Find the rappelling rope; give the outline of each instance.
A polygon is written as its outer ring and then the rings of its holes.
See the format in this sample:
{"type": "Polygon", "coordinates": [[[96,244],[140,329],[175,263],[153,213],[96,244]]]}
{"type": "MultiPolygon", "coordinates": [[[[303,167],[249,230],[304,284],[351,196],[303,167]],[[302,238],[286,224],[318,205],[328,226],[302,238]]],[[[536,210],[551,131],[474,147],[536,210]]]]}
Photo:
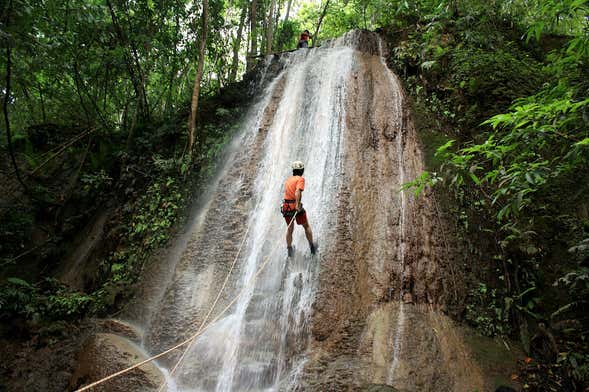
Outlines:
{"type": "MultiPolygon", "coordinates": [[[[233,261],[222,285],[213,303],[205,317],[198,328],[197,333],[201,331],[208,320],[213,311],[225,288],[231,274],[235,266],[244,244],[247,238],[251,225],[251,221],[250,221],[247,228],[240,245],[236,255],[233,261]]],[[[193,339],[183,352],[179,359],[169,373],[170,376],[173,376],[175,372],[187,354],[190,350],[195,340],[193,339]]],[[[160,392],[166,387],[167,383],[165,380],[160,386],[158,390],[160,392]]]]}
{"type": "MultiPolygon", "coordinates": [[[[193,342],[198,337],[204,333],[208,328],[219,320],[221,316],[227,312],[230,308],[246,291],[248,289],[253,286],[270,259],[270,254],[268,254],[256,272],[256,273],[244,287],[212,321],[202,328],[204,321],[199,330],[187,339],[164,351],[127,368],[119,371],[94,382],[88,385],[78,389],[74,392],[83,392],[95,387],[117,377],[127,373],[146,364],[164,356],[177,349],[193,342]]],[[[294,222],[298,212],[295,212],[287,228],[288,229],[294,222]]],[[[216,300],[215,302],[209,312],[212,312],[212,310],[216,304],[216,300]]],[[[243,244],[247,236],[245,236],[241,243],[243,244]]]]}

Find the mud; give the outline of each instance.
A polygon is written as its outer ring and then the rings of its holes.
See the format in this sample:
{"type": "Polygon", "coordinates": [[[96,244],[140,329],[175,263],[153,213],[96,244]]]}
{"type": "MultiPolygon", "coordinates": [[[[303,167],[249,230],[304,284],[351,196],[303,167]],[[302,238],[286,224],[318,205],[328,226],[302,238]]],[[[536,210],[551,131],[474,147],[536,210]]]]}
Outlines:
{"type": "Polygon", "coordinates": [[[35,338],[26,342],[6,341],[0,339],[0,391],[22,392],[39,391],[65,391],[77,364],[77,354],[81,347],[83,340],[79,335],[80,333],[75,326],[70,326],[67,337],[61,337],[54,343],[41,342],[39,338],[35,338]]]}

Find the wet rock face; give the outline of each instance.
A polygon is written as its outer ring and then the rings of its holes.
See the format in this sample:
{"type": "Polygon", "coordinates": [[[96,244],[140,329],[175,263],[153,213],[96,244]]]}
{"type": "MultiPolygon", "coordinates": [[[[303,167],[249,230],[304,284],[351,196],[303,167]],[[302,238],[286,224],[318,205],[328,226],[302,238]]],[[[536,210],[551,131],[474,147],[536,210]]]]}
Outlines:
{"type": "MultiPolygon", "coordinates": [[[[68,390],[72,391],[78,388],[100,379],[147,358],[138,348],[127,339],[113,334],[100,333],[89,338],[83,347],[78,357],[78,366],[70,380],[68,390]]],[[[116,392],[114,391],[136,392],[156,391],[164,381],[164,377],[153,363],[147,363],[141,367],[96,387],[92,391],[116,392]]]]}
{"type": "Polygon", "coordinates": [[[140,344],[141,340],[140,334],[136,328],[128,323],[124,321],[116,319],[101,319],[96,321],[96,325],[98,329],[102,332],[111,333],[128,339],[134,343],[140,344]]]}
{"type": "Polygon", "coordinates": [[[419,176],[424,170],[419,142],[399,79],[389,71],[381,57],[383,48],[376,34],[357,30],[337,39],[332,45],[347,45],[355,48],[354,65],[346,86],[345,147],[341,162],[345,179],[337,191],[335,219],[331,236],[325,243],[312,322],[311,360],[307,364],[303,381],[309,390],[367,390],[367,385],[378,390],[461,391],[484,390],[482,374],[469,358],[469,353],[453,325],[439,310],[457,291],[455,283],[462,280],[455,275],[449,257],[451,253],[444,238],[444,226],[437,212],[433,195],[426,193],[416,200],[409,192],[399,192],[401,186],[419,176]]]}
{"type": "Polygon", "coordinates": [[[108,222],[112,217],[112,209],[105,207],[102,211],[97,214],[77,236],[74,242],[75,246],[73,250],[65,260],[57,273],[58,278],[65,284],[77,290],[83,291],[86,286],[91,285],[97,274],[97,269],[103,253],[107,247],[105,243],[107,233],[106,226],[108,222]]]}
{"type": "Polygon", "coordinates": [[[369,384],[364,387],[359,391],[364,392],[402,392],[397,389],[387,385],[381,384],[369,384]]]}
{"type": "Polygon", "coordinates": [[[343,46],[350,47],[361,52],[374,56],[381,56],[381,45],[379,40],[377,34],[367,30],[353,30],[336,39],[327,42],[326,46],[330,47],[339,46],[343,46]]]}

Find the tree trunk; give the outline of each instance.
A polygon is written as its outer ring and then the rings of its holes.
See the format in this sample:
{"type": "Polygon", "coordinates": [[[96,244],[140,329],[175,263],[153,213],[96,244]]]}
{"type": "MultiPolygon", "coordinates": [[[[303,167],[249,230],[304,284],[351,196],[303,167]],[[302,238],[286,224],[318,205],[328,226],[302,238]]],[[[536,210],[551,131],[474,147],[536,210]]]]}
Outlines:
{"type": "Polygon", "coordinates": [[[318,22],[317,27],[313,36],[313,47],[315,46],[320,29],[321,24],[327,12],[330,1],[331,0],[327,0],[319,18],[318,22]]]}
{"type": "MultiPolygon", "coordinates": [[[[150,121],[150,108],[146,91],[146,82],[148,78],[142,67],[138,52],[136,43],[134,39],[130,38],[127,41],[131,49],[132,57],[139,75],[140,81],[139,87],[140,87],[141,96],[143,101],[142,108],[142,116],[143,120],[150,121]]],[[[127,18],[127,22],[130,27],[131,24],[129,15],[130,13],[127,0],[124,2],[125,10],[125,14],[127,18]]]]}
{"type": "Polygon", "coordinates": [[[286,25],[287,21],[288,22],[292,0],[288,0],[287,5],[287,7],[285,17],[283,24],[286,25]]]}
{"type": "Polygon", "coordinates": [[[42,85],[37,80],[37,88],[39,92],[40,104],[41,108],[42,118],[43,123],[46,123],[47,121],[45,105],[45,101],[44,98],[42,85]]]}
{"type": "Polygon", "coordinates": [[[229,82],[235,82],[239,65],[239,50],[241,45],[243,30],[245,24],[245,20],[247,13],[247,2],[243,9],[241,13],[239,26],[238,29],[236,39],[233,46],[233,55],[231,68],[229,78],[229,82]]]}
{"type": "Polygon", "coordinates": [[[273,23],[274,29],[274,40],[276,40],[276,35],[279,23],[280,16],[280,12],[282,8],[283,4],[280,0],[278,0],[276,6],[274,19],[273,23]]]}
{"type": "MultiPolygon", "coordinates": [[[[146,112],[144,106],[146,103],[144,95],[143,83],[137,78],[137,74],[134,68],[134,63],[131,53],[130,55],[131,48],[129,51],[125,50],[124,55],[125,62],[133,87],[136,96],[138,109],[142,114],[146,112]]],[[[107,5],[110,13],[112,22],[120,45],[125,48],[129,46],[117,17],[113,6],[111,0],[106,0],[107,5]]]]}
{"type": "Polygon", "coordinates": [[[90,127],[93,122],[91,119],[92,117],[86,105],[85,104],[81,90],[82,90],[81,83],[81,78],[78,65],[77,63],[77,59],[74,59],[73,64],[74,74],[73,78],[80,104],[86,117],[86,127],[90,127]]]}
{"type": "MultiPolygon", "coordinates": [[[[4,91],[3,110],[6,133],[7,143],[9,154],[14,168],[14,172],[25,193],[30,194],[27,186],[24,182],[20,174],[20,171],[16,161],[15,154],[12,143],[12,137],[10,125],[9,112],[8,108],[11,94],[11,77],[12,55],[10,37],[8,33],[5,38],[6,50],[6,59],[5,82],[4,91]]],[[[9,1],[6,11],[4,23],[4,27],[8,27],[9,25],[12,8],[12,1],[9,1]]]]}
{"type": "Polygon", "coordinates": [[[274,14],[276,6],[276,0],[271,0],[270,8],[267,23],[266,47],[266,54],[268,54],[272,53],[273,34],[274,20],[274,14]]]}
{"type": "Polygon", "coordinates": [[[251,43],[250,48],[250,54],[247,60],[247,70],[252,70],[255,61],[253,57],[257,55],[257,29],[256,27],[257,23],[256,19],[257,7],[257,0],[251,0],[250,17],[250,39],[251,43]]]}
{"type": "MultiPolygon", "coordinates": [[[[278,40],[277,45],[278,43],[278,51],[283,51],[286,43],[286,40],[285,27],[288,23],[290,11],[292,3],[292,0],[288,0],[287,2],[287,6],[285,15],[284,20],[282,24],[282,28],[279,33],[278,40]]],[[[278,22],[277,20],[276,26],[278,26],[278,22]]]]}
{"type": "Polygon", "coordinates": [[[177,60],[178,56],[178,45],[179,41],[178,37],[180,32],[180,22],[178,13],[176,13],[175,18],[175,26],[174,53],[174,57],[172,69],[170,73],[169,85],[168,90],[167,98],[164,105],[164,113],[167,114],[172,103],[174,81],[177,75],[178,69],[178,64],[177,60]]]}
{"type": "Polygon", "coordinates": [[[206,45],[208,29],[208,0],[203,0],[201,21],[202,25],[201,36],[199,48],[199,55],[197,71],[193,89],[191,104],[191,109],[188,126],[189,130],[188,152],[191,157],[195,139],[196,118],[200,89],[200,85],[203,73],[206,50],[206,45]]]}
{"type": "Polygon", "coordinates": [[[267,28],[267,19],[263,14],[261,19],[260,20],[261,26],[261,31],[259,35],[260,37],[260,42],[258,42],[260,48],[259,51],[259,55],[257,56],[263,57],[263,56],[266,52],[265,53],[266,48],[267,28]]]}

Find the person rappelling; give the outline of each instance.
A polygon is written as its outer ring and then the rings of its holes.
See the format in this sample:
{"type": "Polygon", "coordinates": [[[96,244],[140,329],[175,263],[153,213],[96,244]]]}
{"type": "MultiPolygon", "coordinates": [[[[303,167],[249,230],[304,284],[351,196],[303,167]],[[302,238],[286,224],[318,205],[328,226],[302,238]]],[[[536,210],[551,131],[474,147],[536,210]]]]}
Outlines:
{"type": "Polygon", "coordinates": [[[316,254],[317,245],[313,241],[312,231],[307,219],[307,215],[301,201],[302,195],[305,185],[305,179],[303,178],[304,168],[303,162],[299,161],[292,162],[292,176],[287,179],[284,185],[285,189],[283,202],[281,208],[281,212],[286,221],[287,227],[286,237],[288,257],[294,257],[294,249],[292,245],[292,237],[294,228],[294,224],[290,225],[294,216],[296,223],[303,226],[306,237],[309,243],[311,254],[316,254]]]}
{"type": "Polygon", "coordinates": [[[301,48],[308,48],[309,44],[309,42],[308,42],[311,37],[312,40],[312,36],[311,36],[309,31],[308,30],[304,30],[303,33],[301,33],[297,47],[298,49],[301,48]]]}

